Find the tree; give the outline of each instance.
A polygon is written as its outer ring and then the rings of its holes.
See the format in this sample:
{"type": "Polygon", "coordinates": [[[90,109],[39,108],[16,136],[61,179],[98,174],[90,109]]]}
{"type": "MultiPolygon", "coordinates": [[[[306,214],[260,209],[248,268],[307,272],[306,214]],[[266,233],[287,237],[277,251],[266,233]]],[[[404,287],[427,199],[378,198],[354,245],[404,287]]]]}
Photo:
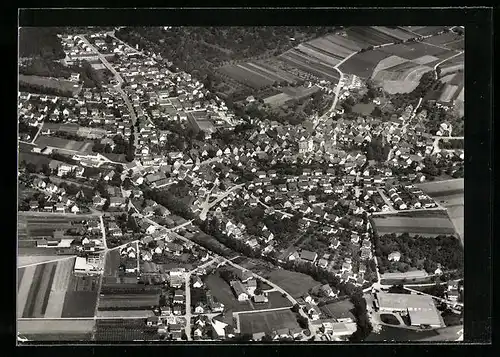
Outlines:
{"type": "Polygon", "coordinates": [[[308,327],[308,319],[303,316],[299,316],[297,319],[299,326],[303,329],[307,329],[308,327]]]}

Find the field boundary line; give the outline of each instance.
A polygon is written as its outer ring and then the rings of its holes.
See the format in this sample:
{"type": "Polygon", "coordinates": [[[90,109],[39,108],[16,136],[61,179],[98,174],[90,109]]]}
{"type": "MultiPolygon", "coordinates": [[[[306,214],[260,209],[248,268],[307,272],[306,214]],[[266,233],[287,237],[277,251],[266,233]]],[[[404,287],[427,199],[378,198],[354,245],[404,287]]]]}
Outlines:
{"type": "Polygon", "coordinates": [[[40,265],[43,264],[56,263],[64,260],[71,259],[76,257],[76,255],[72,255],[70,256],[66,256],[61,258],[49,260],[41,262],[34,263],[20,266],[17,267],[18,269],[23,268],[40,265]]]}

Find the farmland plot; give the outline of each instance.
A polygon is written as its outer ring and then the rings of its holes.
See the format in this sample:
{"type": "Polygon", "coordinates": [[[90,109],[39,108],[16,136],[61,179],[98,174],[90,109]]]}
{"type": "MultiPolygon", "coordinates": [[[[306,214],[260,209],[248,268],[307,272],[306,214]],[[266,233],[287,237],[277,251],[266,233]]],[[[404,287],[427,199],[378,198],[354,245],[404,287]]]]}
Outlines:
{"type": "Polygon", "coordinates": [[[411,60],[427,55],[433,56],[437,58],[443,59],[450,56],[453,52],[453,51],[440,48],[427,44],[420,42],[416,42],[414,43],[397,44],[393,45],[384,47],[379,49],[381,51],[389,54],[394,55],[411,60]]]}
{"type": "Polygon", "coordinates": [[[37,320],[18,320],[17,324],[18,332],[21,334],[43,335],[48,334],[86,334],[91,333],[96,322],[92,319],[84,320],[71,320],[49,319],[39,319],[37,320]]]}
{"type": "Polygon", "coordinates": [[[311,48],[316,49],[320,51],[325,54],[330,55],[335,58],[341,59],[346,57],[355,51],[350,50],[329,41],[323,38],[319,38],[306,43],[304,44],[311,48]]]}
{"type": "MultiPolygon", "coordinates": [[[[56,263],[47,263],[49,264],[44,264],[34,267],[34,271],[26,298],[24,308],[22,311],[22,317],[29,318],[35,317],[36,318],[43,317],[46,309],[48,298],[55,273],[56,263]]],[[[26,287],[21,284],[22,292],[22,296],[20,293],[21,304],[22,306],[22,301],[26,292],[26,287]]],[[[23,279],[30,279],[29,278],[30,276],[25,273],[23,279]]],[[[30,281],[26,280],[26,284],[30,281]]]]}
{"type": "Polygon", "coordinates": [[[421,65],[429,65],[430,63],[439,62],[440,60],[439,58],[429,55],[424,55],[424,56],[414,59],[413,62],[414,62],[421,65]]]}
{"type": "Polygon", "coordinates": [[[441,75],[449,74],[450,73],[454,73],[460,70],[463,70],[464,68],[464,64],[452,64],[446,63],[442,66],[440,66],[441,70],[441,75]]]}
{"type": "Polygon", "coordinates": [[[390,56],[391,55],[386,53],[378,50],[373,50],[360,53],[357,53],[351,57],[338,68],[345,73],[353,74],[362,78],[370,78],[375,68],[380,61],[390,56]]]}
{"type": "Polygon", "coordinates": [[[75,260],[73,259],[68,259],[57,262],[57,266],[55,271],[53,284],[52,284],[48,301],[47,308],[45,313],[45,317],[50,318],[57,318],[62,316],[62,311],[64,303],[66,292],[68,288],[70,281],[75,260]]]}
{"type": "Polygon", "coordinates": [[[396,66],[401,64],[405,64],[409,62],[407,59],[403,58],[393,55],[390,56],[381,60],[380,61],[376,66],[373,71],[373,75],[375,75],[378,71],[383,70],[385,70],[396,66]]]}
{"type": "Polygon", "coordinates": [[[445,28],[445,26],[425,26],[412,31],[422,36],[425,36],[437,33],[444,30],[445,28]]]}
{"type": "Polygon", "coordinates": [[[301,52],[316,59],[329,65],[333,66],[337,65],[340,61],[340,58],[337,58],[332,55],[324,54],[326,53],[321,53],[320,50],[315,49],[310,47],[305,44],[297,46],[296,50],[301,52]]]}
{"type": "Polygon", "coordinates": [[[218,69],[218,71],[236,80],[237,81],[256,89],[270,85],[274,82],[264,77],[262,77],[254,74],[240,67],[236,66],[225,66],[218,69]]]}
{"type": "Polygon", "coordinates": [[[72,273],[67,292],[65,296],[61,317],[93,317],[95,312],[95,307],[97,302],[98,288],[98,281],[99,277],[93,276],[76,276],[72,273]]]}
{"type": "Polygon", "coordinates": [[[449,33],[445,33],[428,38],[423,42],[435,45],[439,45],[445,47],[448,43],[455,42],[455,41],[463,39],[463,36],[457,34],[453,32],[447,32],[449,33]]]}
{"type": "Polygon", "coordinates": [[[453,85],[447,84],[444,89],[440,96],[439,101],[444,102],[451,102],[453,98],[455,93],[459,87],[455,85],[453,85]]]}
{"type": "Polygon", "coordinates": [[[360,50],[361,50],[361,48],[357,43],[346,38],[338,35],[328,35],[322,38],[323,39],[341,48],[344,48],[350,52],[356,52],[360,50]]]}
{"type": "Polygon", "coordinates": [[[20,74],[18,78],[20,84],[34,85],[41,86],[47,88],[51,88],[62,91],[69,92],[73,95],[78,94],[81,89],[81,85],[76,84],[73,82],[67,80],[45,77],[38,76],[32,75],[24,75],[20,74]]]}
{"type": "Polygon", "coordinates": [[[242,314],[239,316],[241,328],[241,332],[247,334],[251,334],[263,332],[270,333],[277,330],[285,328],[291,329],[300,328],[294,313],[289,310],[285,310],[283,311],[275,311],[255,313],[242,314]]]}
{"type": "Polygon", "coordinates": [[[312,58],[304,56],[296,51],[292,50],[283,54],[278,58],[289,64],[308,73],[310,73],[321,78],[324,78],[334,83],[337,83],[339,79],[339,75],[337,71],[332,67],[322,64],[312,58]]]}
{"type": "Polygon", "coordinates": [[[362,47],[366,47],[366,45],[376,46],[384,44],[391,43],[395,41],[395,37],[391,36],[376,29],[372,27],[352,27],[346,30],[347,36],[349,39],[354,41],[361,45],[363,43],[362,47]]]}
{"type": "Polygon", "coordinates": [[[404,41],[415,37],[415,35],[408,33],[408,32],[398,28],[392,28],[380,26],[373,26],[371,27],[381,33],[385,34],[395,39],[404,41]]]}
{"type": "Polygon", "coordinates": [[[31,266],[21,269],[23,272],[19,277],[20,282],[18,283],[17,302],[17,317],[22,317],[24,311],[27,304],[28,297],[33,280],[35,274],[36,268],[35,266],[31,266]]]}
{"type": "Polygon", "coordinates": [[[296,298],[300,296],[311,288],[321,284],[309,276],[301,273],[293,272],[279,269],[272,271],[269,275],[269,280],[281,287],[291,295],[296,298]]]}
{"type": "Polygon", "coordinates": [[[124,319],[111,320],[107,319],[105,320],[97,320],[96,325],[96,330],[94,339],[97,341],[121,341],[148,340],[157,340],[159,337],[157,333],[157,329],[146,326],[145,320],[139,319],[132,319],[128,320],[124,319]]]}
{"type": "Polygon", "coordinates": [[[403,217],[393,216],[395,217],[374,218],[375,228],[378,234],[395,233],[397,234],[406,232],[412,235],[433,235],[435,236],[443,234],[454,234],[455,232],[453,225],[448,218],[434,218],[430,217],[420,218],[403,217]]]}
{"type": "Polygon", "coordinates": [[[290,83],[293,83],[299,80],[299,78],[292,74],[283,70],[277,68],[271,65],[264,62],[258,62],[254,63],[252,62],[248,62],[248,65],[260,69],[265,72],[268,73],[272,73],[276,76],[283,79],[290,83]]]}

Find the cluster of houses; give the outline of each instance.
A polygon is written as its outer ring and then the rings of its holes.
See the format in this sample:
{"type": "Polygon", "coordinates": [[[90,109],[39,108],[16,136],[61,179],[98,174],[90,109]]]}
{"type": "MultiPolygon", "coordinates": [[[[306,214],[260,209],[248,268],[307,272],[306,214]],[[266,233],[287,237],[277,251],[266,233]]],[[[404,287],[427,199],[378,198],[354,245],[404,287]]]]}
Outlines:
{"type": "Polygon", "coordinates": [[[264,303],[268,301],[268,299],[265,293],[258,295],[254,294],[257,287],[257,282],[253,275],[250,271],[244,270],[237,270],[236,272],[238,279],[230,281],[230,285],[238,301],[247,301],[251,300],[256,303],[264,303]]]}
{"type": "Polygon", "coordinates": [[[407,184],[405,185],[395,185],[397,186],[388,185],[385,190],[386,196],[390,200],[393,207],[398,210],[413,209],[429,208],[433,208],[437,206],[436,202],[432,199],[420,189],[411,184],[407,184]]]}
{"type": "Polygon", "coordinates": [[[157,334],[161,337],[165,339],[173,340],[178,341],[182,340],[183,330],[184,332],[184,326],[178,321],[176,316],[151,316],[146,319],[146,326],[157,329],[157,334]]]}
{"type": "Polygon", "coordinates": [[[210,317],[206,315],[199,315],[193,318],[192,325],[192,336],[193,340],[220,340],[229,339],[235,336],[234,329],[232,325],[232,321],[228,321],[228,319],[233,317],[228,317],[223,314],[220,314],[213,317],[210,317]]]}
{"type": "Polygon", "coordinates": [[[59,187],[53,183],[47,183],[47,181],[37,177],[33,180],[32,187],[43,193],[45,197],[43,204],[36,200],[31,200],[29,203],[29,209],[32,211],[63,213],[71,213],[76,214],[81,213],[82,207],[76,203],[76,200],[83,195],[83,192],[79,191],[74,198],[69,196],[63,187],[59,187]]]}

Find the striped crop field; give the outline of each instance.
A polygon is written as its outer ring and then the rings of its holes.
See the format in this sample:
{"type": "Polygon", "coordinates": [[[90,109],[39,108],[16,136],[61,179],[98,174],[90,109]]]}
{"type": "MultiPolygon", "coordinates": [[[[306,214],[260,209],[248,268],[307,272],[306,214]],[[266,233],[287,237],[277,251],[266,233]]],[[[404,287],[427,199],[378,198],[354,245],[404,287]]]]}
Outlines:
{"type": "Polygon", "coordinates": [[[93,332],[95,324],[95,319],[81,320],[71,320],[49,319],[37,319],[35,320],[18,320],[17,324],[18,332],[21,334],[31,335],[64,334],[79,334],[85,335],[93,332]]]}
{"type": "Polygon", "coordinates": [[[463,36],[453,32],[447,32],[449,33],[438,34],[440,35],[433,36],[424,40],[425,43],[447,47],[446,45],[449,43],[455,42],[459,40],[463,40],[463,36]]]}
{"type": "Polygon", "coordinates": [[[247,67],[257,71],[274,79],[277,81],[285,81],[289,83],[293,83],[297,82],[299,78],[291,74],[268,65],[261,63],[248,62],[244,65],[247,67]]]}
{"type": "Polygon", "coordinates": [[[324,51],[316,49],[312,46],[307,44],[301,44],[295,48],[297,49],[295,50],[299,51],[304,54],[312,57],[316,59],[329,65],[333,66],[337,65],[340,61],[340,58],[339,58],[335,56],[324,52],[324,51]]]}
{"type": "Polygon", "coordinates": [[[422,26],[417,29],[411,30],[416,33],[417,33],[422,36],[427,36],[433,34],[435,34],[445,29],[445,26],[422,26]]]}
{"type": "Polygon", "coordinates": [[[273,84],[273,80],[271,80],[264,76],[255,73],[244,68],[240,67],[236,65],[230,65],[219,68],[218,71],[224,75],[226,75],[235,80],[256,89],[264,87],[273,84]]]}
{"type": "Polygon", "coordinates": [[[397,44],[380,48],[378,49],[381,51],[389,54],[394,55],[411,60],[427,55],[433,56],[440,59],[444,59],[452,55],[454,51],[441,48],[428,44],[421,42],[415,42],[411,43],[397,44]]]}
{"type": "Polygon", "coordinates": [[[424,56],[414,59],[413,62],[424,65],[429,64],[433,62],[439,61],[439,58],[429,55],[424,55],[424,56]]]}
{"type": "Polygon", "coordinates": [[[372,26],[371,28],[379,32],[389,36],[397,40],[400,40],[405,41],[412,38],[415,38],[415,35],[408,32],[402,29],[398,28],[392,28],[380,26],[372,26]]]}
{"type": "Polygon", "coordinates": [[[273,73],[269,73],[263,70],[257,66],[255,66],[249,63],[241,63],[243,64],[238,64],[237,66],[257,75],[268,79],[274,82],[279,82],[284,80],[285,79],[281,78],[273,73]]]}
{"type": "Polygon", "coordinates": [[[333,68],[333,67],[322,64],[318,61],[311,58],[308,59],[301,55],[295,51],[291,50],[279,56],[279,59],[294,67],[295,67],[308,73],[310,73],[320,78],[324,78],[334,83],[337,83],[339,79],[339,75],[336,69],[333,68]]]}
{"type": "Polygon", "coordinates": [[[378,50],[373,50],[354,54],[354,55],[344,62],[339,68],[342,72],[352,74],[362,78],[370,78],[374,70],[380,61],[392,55],[382,51],[378,50]]]}
{"type": "Polygon", "coordinates": [[[26,267],[19,285],[18,294],[18,317],[30,318],[34,317],[37,318],[44,317],[52,284],[54,279],[57,263],[48,263],[35,266],[26,267]]]}
{"type": "Polygon", "coordinates": [[[463,70],[464,68],[464,64],[449,64],[445,63],[444,66],[440,66],[441,70],[441,75],[444,75],[458,72],[459,70],[463,70]]]}
{"type": "Polygon", "coordinates": [[[383,70],[387,70],[401,64],[404,64],[409,62],[407,59],[393,55],[390,56],[381,60],[374,69],[373,71],[373,75],[374,75],[379,71],[383,70]]]}
{"type": "Polygon", "coordinates": [[[393,36],[387,34],[376,29],[372,27],[359,27],[355,26],[350,28],[346,30],[347,38],[359,44],[363,48],[369,46],[376,46],[389,43],[392,43],[397,39],[393,36]]]}
{"type": "Polygon", "coordinates": [[[375,229],[379,235],[383,234],[392,233],[400,234],[401,233],[407,232],[411,235],[425,234],[426,235],[436,235],[447,234],[451,235],[455,234],[455,229],[452,223],[448,217],[431,217],[419,218],[392,216],[394,217],[374,218],[375,229]]]}
{"type": "Polygon", "coordinates": [[[55,272],[54,279],[49,295],[47,308],[45,312],[45,318],[57,318],[62,316],[62,311],[65,298],[68,288],[70,281],[75,260],[73,259],[66,259],[58,262],[55,272]]]}
{"type": "Polygon", "coordinates": [[[447,84],[441,94],[439,101],[444,102],[451,102],[453,99],[455,94],[459,88],[458,86],[454,85],[447,84]]]}

